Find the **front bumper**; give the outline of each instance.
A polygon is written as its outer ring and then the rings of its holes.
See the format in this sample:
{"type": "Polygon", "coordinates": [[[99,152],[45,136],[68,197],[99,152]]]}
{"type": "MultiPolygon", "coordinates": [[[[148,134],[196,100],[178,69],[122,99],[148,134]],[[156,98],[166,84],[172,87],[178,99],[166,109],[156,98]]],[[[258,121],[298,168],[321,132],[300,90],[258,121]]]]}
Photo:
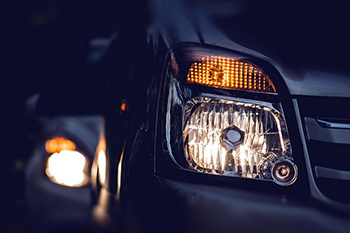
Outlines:
{"type": "Polygon", "coordinates": [[[270,195],[235,189],[174,181],[162,178],[156,178],[158,185],[158,213],[162,223],[162,228],[175,229],[174,232],[179,230],[182,232],[282,232],[286,233],[291,232],[349,232],[350,226],[350,217],[346,215],[336,214],[317,207],[312,203],[307,203],[295,200],[290,200],[282,195],[270,195]]]}

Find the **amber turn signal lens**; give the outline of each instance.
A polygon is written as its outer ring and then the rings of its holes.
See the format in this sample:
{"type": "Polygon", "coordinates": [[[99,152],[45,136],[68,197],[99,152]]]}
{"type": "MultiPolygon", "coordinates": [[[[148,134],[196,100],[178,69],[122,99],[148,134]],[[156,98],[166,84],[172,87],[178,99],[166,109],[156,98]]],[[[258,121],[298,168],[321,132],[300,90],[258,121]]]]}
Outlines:
{"type": "Polygon", "coordinates": [[[76,144],[71,141],[65,138],[61,137],[56,137],[46,141],[45,148],[48,153],[52,154],[61,152],[63,150],[67,150],[72,151],[76,149],[76,144]]]}
{"type": "Polygon", "coordinates": [[[265,74],[263,70],[255,65],[249,62],[231,58],[218,56],[207,56],[202,58],[200,62],[194,62],[190,68],[187,78],[187,83],[195,83],[208,86],[223,88],[244,90],[262,92],[276,93],[275,87],[269,77],[265,74]]]}
{"type": "Polygon", "coordinates": [[[122,103],[120,109],[122,112],[126,111],[127,107],[126,103],[122,103]]]}

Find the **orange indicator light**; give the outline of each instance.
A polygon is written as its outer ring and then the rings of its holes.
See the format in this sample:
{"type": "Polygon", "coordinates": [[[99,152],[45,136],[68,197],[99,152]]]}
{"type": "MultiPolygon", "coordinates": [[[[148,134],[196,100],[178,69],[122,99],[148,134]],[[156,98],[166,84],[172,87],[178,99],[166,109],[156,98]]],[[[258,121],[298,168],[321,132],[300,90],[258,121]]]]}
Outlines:
{"type": "Polygon", "coordinates": [[[122,103],[120,109],[122,112],[126,111],[127,107],[126,103],[122,103]]]}
{"type": "Polygon", "coordinates": [[[45,147],[47,152],[51,154],[60,152],[63,150],[68,150],[72,151],[76,149],[76,145],[71,141],[65,138],[61,137],[56,137],[46,141],[45,147]]]}
{"type": "Polygon", "coordinates": [[[262,69],[251,63],[236,59],[218,56],[206,56],[199,62],[194,62],[190,68],[187,77],[187,83],[195,83],[203,85],[222,88],[246,90],[251,91],[263,92],[276,93],[275,87],[269,77],[264,72],[262,69]]]}

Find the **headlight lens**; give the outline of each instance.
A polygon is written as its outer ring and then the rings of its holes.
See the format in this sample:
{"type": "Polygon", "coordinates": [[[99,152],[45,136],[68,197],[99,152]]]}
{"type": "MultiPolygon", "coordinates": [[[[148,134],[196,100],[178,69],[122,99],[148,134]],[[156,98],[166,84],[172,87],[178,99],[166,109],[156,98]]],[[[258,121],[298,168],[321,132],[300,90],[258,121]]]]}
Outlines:
{"type": "Polygon", "coordinates": [[[280,112],[269,103],[257,102],[246,100],[235,101],[216,98],[200,97],[190,99],[185,106],[183,139],[188,162],[195,170],[207,173],[249,178],[268,180],[273,180],[282,185],[288,185],[295,181],[296,175],[296,168],[293,163],[293,159],[287,130],[284,118],[280,112]]]}

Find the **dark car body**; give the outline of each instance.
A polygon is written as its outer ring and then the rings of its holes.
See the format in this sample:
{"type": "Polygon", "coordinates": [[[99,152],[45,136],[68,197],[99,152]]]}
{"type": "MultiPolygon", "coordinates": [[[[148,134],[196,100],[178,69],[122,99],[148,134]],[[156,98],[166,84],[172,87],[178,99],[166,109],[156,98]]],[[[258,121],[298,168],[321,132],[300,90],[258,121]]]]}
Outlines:
{"type": "MultiPolygon", "coordinates": [[[[349,179],[349,124],[350,114],[347,108],[350,102],[350,88],[348,60],[348,33],[344,29],[347,23],[344,10],[331,6],[311,3],[300,6],[293,3],[268,3],[248,1],[164,1],[148,1],[145,7],[150,12],[146,15],[126,14],[130,22],[121,32],[121,38],[116,41],[116,46],[109,52],[118,54],[112,65],[117,77],[111,79],[109,93],[102,98],[104,108],[96,110],[104,114],[104,121],[95,123],[101,126],[95,134],[96,152],[91,167],[91,184],[88,189],[93,190],[93,201],[87,201],[84,208],[90,209],[95,223],[104,229],[143,232],[281,232],[348,232],[350,228],[349,179]],[[166,136],[167,126],[166,113],[168,72],[169,64],[182,64],[188,53],[202,50],[227,54],[237,54],[252,61],[270,74],[277,89],[277,95],[267,95],[239,90],[223,90],[219,88],[196,87],[196,91],[216,95],[277,102],[281,103],[286,118],[295,161],[298,165],[298,177],[295,183],[289,186],[280,186],[271,182],[204,174],[182,167],[171,159],[166,136]],[[103,183],[99,178],[98,149],[100,144],[106,144],[106,177],[103,183]],[[126,108],[119,110],[120,103],[125,103],[126,108]]],[[[39,100],[38,109],[45,109],[45,100],[39,100]]]]}

